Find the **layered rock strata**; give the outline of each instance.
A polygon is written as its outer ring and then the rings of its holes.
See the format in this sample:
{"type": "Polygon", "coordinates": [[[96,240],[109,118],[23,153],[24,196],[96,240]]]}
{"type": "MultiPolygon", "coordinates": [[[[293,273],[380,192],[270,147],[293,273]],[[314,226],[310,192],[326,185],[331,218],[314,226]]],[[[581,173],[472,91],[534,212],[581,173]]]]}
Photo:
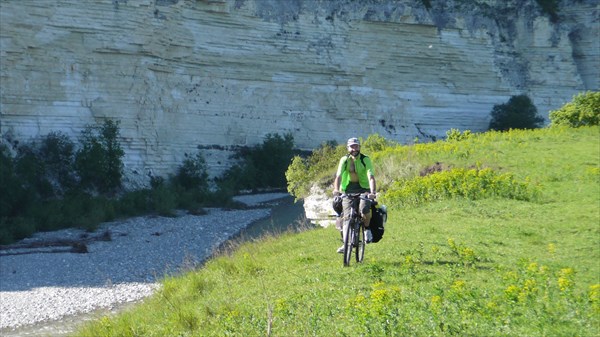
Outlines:
{"type": "Polygon", "coordinates": [[[491,108],[517,94],[529,94],[542,116],[566,103],[578,92],[599,89],[598,0],[562,1],[556,19],[542,12],[536,1],[514,0],[443,1],[397,0],[331,1],[321,0],[107,0],[90,2],[74,0],[38,1],[5,0],[0,5],[0,130],[4,142],[11,145],[58,130],[76,138],[85,125],[99,123],[108,118],[120,121],[121,142],[125,150],[126,173],[131,182],[147,182],[148,175],[167,175],[186,155],[199,151],[205,156],[213,177],[229,165],[229,156],[236,147],[258,145],[268,133],[292,133],[299,149],[311,149],[326,141],[376,133],[401,142],[441,139],[449,128],[478,131],[487,129],[491,108]]]}

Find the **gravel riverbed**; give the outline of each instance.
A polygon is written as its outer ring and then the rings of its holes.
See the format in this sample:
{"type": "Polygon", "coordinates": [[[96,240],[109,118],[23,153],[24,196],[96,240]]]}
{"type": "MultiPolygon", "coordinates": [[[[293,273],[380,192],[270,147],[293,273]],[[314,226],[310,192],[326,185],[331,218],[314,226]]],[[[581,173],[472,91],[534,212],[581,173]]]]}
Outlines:
{"type": "MultiPolygon", "coordinates": [[[[73,229],[38,234],[21,242],[25,244],[56,240],[79,240],[86,238],[87,253],[75,253],[54,247],[38,248],[19,248],[0,251],[0,335],[20,327],[59,319],[104,308],[109,309],[124,303],[139,300],[152,294],[159,286],[158,281],[166,275],[177,273],[197,266],[209,258],[216,248],[253,222],[269,216],[271,210],[267,207],[239,210],[207,209],[208,213],[200,216],[184,214],[176,217],[139,217],[104,224],[94,233],[73,229]]],[[[254,206],[288,196],[285,192],[242,196],[235,198],[249,205],[254,206]]]]}

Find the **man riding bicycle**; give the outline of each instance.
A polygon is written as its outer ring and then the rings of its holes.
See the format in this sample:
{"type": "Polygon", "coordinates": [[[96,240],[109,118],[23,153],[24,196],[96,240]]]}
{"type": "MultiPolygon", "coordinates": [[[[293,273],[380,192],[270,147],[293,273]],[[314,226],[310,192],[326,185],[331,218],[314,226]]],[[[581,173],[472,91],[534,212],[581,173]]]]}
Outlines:
{"type": "MultiPolygon", "coordinates": [[[[339,197],[341,193],[363,193],[367,194],[368,199],[374,199],[376,195],[376,184],[372,162],[370,158],[360,152],[360,143],[358,138],[350,138],[347,142],[347,146],[348,154],[342,157],[339,162],[334,183],[334,192],[333,190],[334,199],[339,197]]],[[[371,219],[371,201],[363,199],[360,200],[359,210],[363,219],[365,227],[368,227],[371,219]]],[[[352,201],[347,198],[342,199],[343,215],[343,228],[338,228],[342,233],[346,233],[345,228],[349,223],[352,205],[352,201]]],[[[343,245],[336,252],[343,253],[344,247],[343,245]]]]}

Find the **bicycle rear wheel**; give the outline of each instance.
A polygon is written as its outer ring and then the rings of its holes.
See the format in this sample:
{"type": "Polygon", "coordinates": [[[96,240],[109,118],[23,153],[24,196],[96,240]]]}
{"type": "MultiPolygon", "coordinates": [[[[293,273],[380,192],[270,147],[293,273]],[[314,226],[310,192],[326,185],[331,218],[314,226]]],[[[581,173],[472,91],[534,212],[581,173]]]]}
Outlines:
{"type": "Polygon", "coordinates": [[[352,254],[353,243],[354,237],[354,228],[353,221],[350,221],[344,230],[345,230],[344,243],[344,251],[343,255],[344,261],[344,266],[349,266],[352,254]]]}
{"type": "Polygon", "coordinates": [[[365,232],[364,227],[361,223],[359,227],[359,228],[355,234],[356,238],[356,242],[357,244],[355,252],[356,258],[356,262],[361,263],[363,260],[364,256],[364,252],[366,244],[365,232]]]}

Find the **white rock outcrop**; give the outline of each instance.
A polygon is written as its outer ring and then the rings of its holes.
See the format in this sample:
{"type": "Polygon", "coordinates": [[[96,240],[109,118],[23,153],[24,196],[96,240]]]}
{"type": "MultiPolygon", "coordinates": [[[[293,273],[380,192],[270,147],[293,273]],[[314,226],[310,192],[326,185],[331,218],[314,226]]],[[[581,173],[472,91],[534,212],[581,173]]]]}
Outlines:
{"type": "Polygon", "coordinates": [[[201,151],[215,176],[227,166],[233,148],[261,143],[267,133],[291,133],[298,148],[311,149],[328,140],[342,141],[351,136],[365,136],[374,133],[402,142],[443,138],[449,128],[486,130],[492,105],[504,103],[514,94],[529,94],[543,116],[570,100],[575,93],[600,88],[598,0],[561,1],[556,22],[542,12],[535,0],[430,1],[432,8],[425,8],[426,1],[413,0],[343,1],[315,0],[105,0],[91,1],[69,0],[37,1],[3,0],[0,4],[0,132],[4,142],[10,144],[58,131],[76,138],[86,124],[96,124],[107,118],[119,120],[129,180],[144,182],[149,174],[166,175],[182,162],[184,155],[201,151]]]}
{"type": "Polygon", "coordinates": [[[336,220],[336,216],[332,206],[333,199],[331,195],[331,190],[325,190],[315,185],[311,187],[309,196],[303,199],[306,218],[312,223],[317,224],[323,227],[327,227],[335,224],[336,220]]]}

